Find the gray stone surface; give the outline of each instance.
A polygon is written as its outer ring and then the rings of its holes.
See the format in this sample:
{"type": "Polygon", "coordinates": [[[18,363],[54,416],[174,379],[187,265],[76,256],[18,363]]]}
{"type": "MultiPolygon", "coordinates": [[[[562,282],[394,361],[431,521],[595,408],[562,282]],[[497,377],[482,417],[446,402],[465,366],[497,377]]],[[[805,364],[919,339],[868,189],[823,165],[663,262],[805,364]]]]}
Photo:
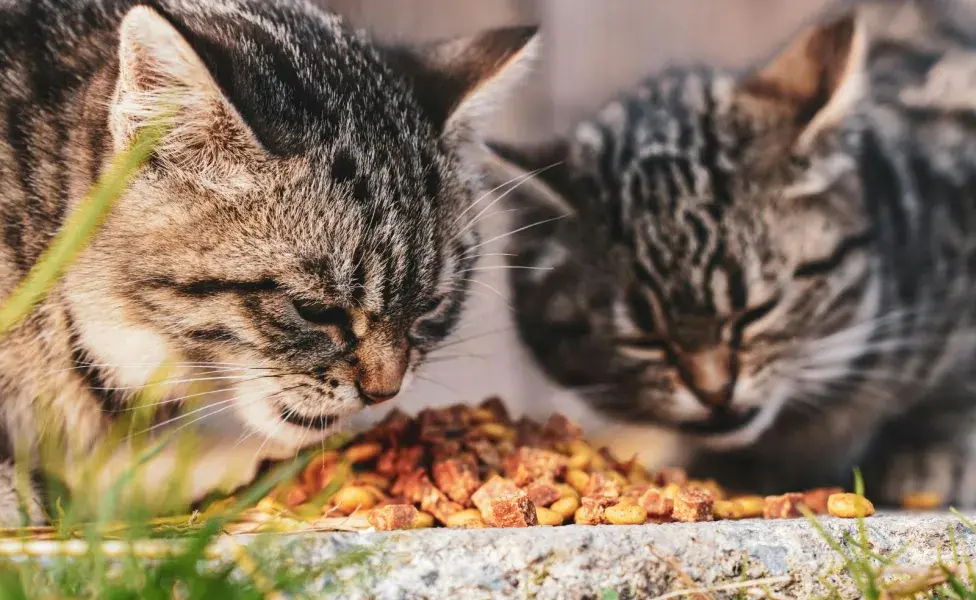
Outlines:
{"type": "MultiPolygon", "coordinates": [[[[808,599],[829,596],[831,585],[845,598],[860,597],[842,567],[843,559],[828,546],[807,521],[800,519],[779,521],[754,520],[692,524],[469,530],[436,529],[388,533],[383,532],[295,534],[279,541],[276,549],[302,565],[320,565],[358,550],[366,553],[330,575],[319,578],[313,593],[329,590],[334,597],[391,599],[408,598],[443,598],[447,599],[518,598],[554,599],[614,597],[610,589],[620,598],[650,598],[695,586],[707,587],[753,579],[787,576],[791,579],[739,597],[736,592],[713,592],[708,598],[760,597],[808,599]]],[[[976,535],[950,514],[896,515],[875,516],[866,521],[875,552],[888,555],[899,552],[898,563],[921,568],[952,556],[951,531],[960,555],[969,558],[976,556],[976,535]]],[[[824,527],[836,537],[857,533],[856,521],[824,518],[824,527]]]]}

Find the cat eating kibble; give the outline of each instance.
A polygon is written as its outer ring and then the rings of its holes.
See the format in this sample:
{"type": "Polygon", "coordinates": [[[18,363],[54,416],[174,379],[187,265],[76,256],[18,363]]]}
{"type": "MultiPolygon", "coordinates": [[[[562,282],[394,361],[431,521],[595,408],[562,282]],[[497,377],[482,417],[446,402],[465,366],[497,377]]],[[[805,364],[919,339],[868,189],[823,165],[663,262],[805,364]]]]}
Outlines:
{"type": "MultiPolygon", "coordinates": [[[[88,453],[117,419],[130,413],[132,397],[162,369],[165,392],[152,430],[187,426],[199,420],[240,422],[268,454],[291,455],[302,445],[318,444],[343,416],[396,396],[406,379],[457,325],[478,238],[464,211],[476,199],[478,173],[464,150],[476,142],[488,109],[506,94],[536,52],[535,28],[511,28],[415,47],[377,45],[309,0],[146,0],[16,0],[0,3],[0,287],[7,296],[38,259],[69,212],[77,206],[117,152],[125,151],[147,126],[163,126],[163,138],[84,253],[28,320],[0,341],[0,523],[16,522],[20,514],[14,488],[14,449],[37,455],[40,436],[53,437],[69,450],[67,464],[88,453]],[[179,416],[183,402],[208,403],[179,416]]],[[[27,498],[31,520],[42,519],[36,498],[27,498]]]]}
{"type": "Polygon", "coordinates": [[[764,67],[744,76],[713,69],[672,70],[650,79],[577,126],[571,136],[532,148],[495,147],[500,182],[531,171],[535,177],[516,191],[526,223],[542,222],[514,238],[517,269],[511,272],[520,334],[546,371],[562,385],[577,389],[592,406],[624,423],[665,425],[686,439],[692,469],[731,486],[773,493],[816,486],[849,484],[853,467],[862,466],[872,496],[892,504],[922,491],[959,506],[976,507],[976,329],[976,79],[976,37],[949,14],[932,13],[941,3],[891,2],[865,5],[805,31],[764,67]]]}

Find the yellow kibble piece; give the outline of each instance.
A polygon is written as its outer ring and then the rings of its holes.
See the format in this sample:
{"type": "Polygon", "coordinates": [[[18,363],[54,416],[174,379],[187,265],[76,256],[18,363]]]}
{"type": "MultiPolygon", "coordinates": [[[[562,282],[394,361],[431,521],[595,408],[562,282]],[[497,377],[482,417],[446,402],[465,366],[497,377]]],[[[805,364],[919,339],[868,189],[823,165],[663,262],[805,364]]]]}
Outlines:
{"type": "Polygon", "coordinates": [[[492,422],[480,424],[477,428],[477,430],[495,441],[508,440],[514,439],[515,433],[513,429],[500,423],[492,422]]]}
{"type": "Polygon", "coordinates": [[[628,525],[643,524],[647,517],[647,513],[645,509],[635,504],[628,502],[622,502],[605,509],[604,516],[609,523],[616,525],[628,525]]]}
{"type": "Polygon", "coordinates": [[[579,499],[579,493],[572,486],[563,483],[559,483],[555,485],[560,494],[560,498],[573,497],[579,499]]]}
{"type": "Polygon", "coordinates": [[[542,507],[537,507],[537,520],[539,525],[546,526],[555,526],[563,524],[564,519],[563,515],[553,510],[542,507]]]}
{"type": "Polygon", "coordinates": [[[355,464],[369,461],[377,457],[382,452],[383,448],[380,443],[372,442],[366,442],[352,445],[347,448],[344,453],[344,458],[350,463],[355,464]]]}
{"type": "Polygon", "coordinates": [[[593,455],[591,454],[580,453],[578,454],[573,454],[567,462],[567,468],[575,470],[585,470],[589,465],[593,455]]]}
{"type": "Polygon", "coordinates": [[[330,502],[340,511],[346,514],[350,514],[358,510],[366,510],[370,509],[375,505],[376,501],[372,493],[362,487],[354,486],[347,486],[337,491],[330,502]]]}
{"type": "Polygon", "coordinates": [[[569,441],[568,448],[568,453],[572,455],[577,454],[584,454],[591,455],[595,454],[595,450],[586,442],[579,439],[569,441]]]}
{"type": "Polygon", "coordinates": [[[353,483],[358,484],[372,486],[381,489],[385,489],[389,487],[390,483],[388,479],[376,473],[370,472],[356,473],[353,483]]]}
{"type": "Polygon", "coordinates": [[[589,476],[586,472],[578,470],[569,470],[566,474],[566,482],[570,485],[578,492],[582,494],[585,490],[589,481],[589,476]]]}
{"type": "Polygon", "coordinates": [[[601,455],[595,452],[592,457],[589,465],[590,471],[595,472],[599,472],[606,471],[609,467],[607,460],[601,455]]]}
{"type": "Polygon", "coordinates": [[[560,499],[553,503],[549,508],[552,511],[557,513],[562,516],[563,520],[571,518],[580,506],[580,502],[577,496],[568,496],[560,499]]]}
{"type": "Polygon", "coordinates": [[[629,483],[637,485],[642,484],[649,483],[651,480],[650,474],[646,468],[635,462],[630,469],[627,476],[629,483]]]}
{"type": "Polygon", "coordinates": [[[471,522],[475,520],[479,521],[483,520],[481,514],[477,509],[467,509],[459,511],[448,517],[446,525],[451,528],[467,528],[471,522]]]}
{"type": "Polygon", "coordinates": [[[275,513],[286,512],[289,510],[286,507],[271,496],[267,496],[258,502],[256,509],[261,512],[266,513],[275,513]]]}
{"type": "Polygon", "coordinates": [[[422,511],[418,511],[417,515],[411,527],[415,529],[422,528],[429,528],[434,526],[434,517],[430,514],[422,511]]]}
{"type": "Polygon", "coordinates": [[[713,509],[715,519],[741,519],[741,507],[735,501],[727,500],[718,500],[714,502],[713,509]]]}
{"type": "Polygon", "coordinates": [[[851,493],[838,493],[828,497],[827,505],[829,514],[838,517],[845,518],[866,517],[874,514],[875,509],[871,501],[862,496],[851,493]]]}
{"type": "Polygon", "coordinates": [[[923,511],[939,509],[944,503],[944,499],[942,495],[934,492],[918,492],[916,493],[909,493],[902,497],[901,502],[901,506],[908,510],[923,511]]]}
{"type": "Polygon", "coordinates": [[[388,497],[384,491],[373,485],[367,484],[360,484],[356,486],[366,491],[373,497],[376,502],[379,502],[386,499],[388,497]]]}
{"type": "Polygon", "coordinates": [[[764,505],[765,501],[762,496],[751,495],[749,496],[740,496],[729,500],[735,503],[741,516],[738,518],[755,518],[762,517],[764,512],[764,505]]]}
{"type": "Polygon", "coordinates": [[[472,410],[471,415],[473,420],[478,423],[487,423],[496,421],[496,416],[491,410],[484,408],[476,408],[472,410]]]}
{"type": "Polygon", "coordinates": [[[674,483],[670,483],[662,490],[661,495],[666,498],[673,500],[676,498],[681,489],[678,485],[674,483]]]}
{"type": "Polygon", "coordinates": [[[622,489],[628,487],[628,482],[626,478],[621,474],[614,470],[606,472],[606,476],[610,478],[613,481],[619,484],[622,489]]]}

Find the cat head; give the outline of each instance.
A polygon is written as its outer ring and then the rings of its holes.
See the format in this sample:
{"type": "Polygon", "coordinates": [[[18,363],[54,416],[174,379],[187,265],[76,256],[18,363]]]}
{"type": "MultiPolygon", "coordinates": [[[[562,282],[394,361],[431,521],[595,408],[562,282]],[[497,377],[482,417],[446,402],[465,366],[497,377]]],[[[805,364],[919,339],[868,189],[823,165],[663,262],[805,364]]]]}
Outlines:
{"type": "Polygon", "coordinates": [[[785,404],[809,402],[834,373],[841,373],[858,352],[844,350],[864,342],[869,330],[854,325],[871,317],[878,301],[869,253],[870,227],[861,204],[857,168],[844,131],[845,119],[864,96],[865,35],[853,14],[805,32],[764,67],[746,75],[710,70],[671,70],[642,84],[633,94],[607,105],[594,119],[581,123],[570,137],[524,149],[494,144],[493,177],[509,185],[523,215],[522,230],[514,242],[517,268],[512,273],[520,333],[548,372],[564,385],[576,387],[599,408],[630,421],[658,422],[700,437],[715,446],[749,445],[776,420],[785,404]],[[814,374],[812,357],[826,355],[834,361],[814,374]]]}
{"type": "Polygon", "coordinates": [[[518,78],[538,47],[534,28],[510,28],[418,47],[380,47],[310,4],[251,2],[220,10],[162,12],[144,7],[132,8],[118,26],[118,69],[103,75],[108,107],[104,137],[111,150],[124,151],[148,127],[163,127],[164,136],[64,285],[80,344],[114,386],[141,386],[164,362],[192,372],[166,380],[209,381],[216,391],[190,394],[237,412],[254,431],[290,446],[316,441],[337,417],[395,396],[418,365],[454,329],[463,308],[477,235],[461,217],[478,187],[477,173],[465,156],[490,110],[518,78]]]}

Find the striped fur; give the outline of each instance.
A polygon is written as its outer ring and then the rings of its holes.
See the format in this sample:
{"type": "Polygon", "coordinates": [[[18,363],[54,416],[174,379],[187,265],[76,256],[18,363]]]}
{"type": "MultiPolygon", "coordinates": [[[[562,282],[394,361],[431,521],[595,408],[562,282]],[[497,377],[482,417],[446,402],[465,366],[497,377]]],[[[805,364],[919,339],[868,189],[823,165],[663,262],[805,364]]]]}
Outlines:
{"type": "Polygon", "coordinates": [[[18,0],[0,5],[0,288],[9,293],[51,240],[69,210],[78,205],[115,150],[124,150],[143,127],[164,123],[169,132],[79,261],[28,321],[0,342],[0,520],[11,520],[2,460],[48,436],[69,448],[69,460],[88,451],[118,417],[128,413],[135,392],[167,364],[163,420],[185,404],[211,406],[174,423],[234,421],[258,438],[266,454],[287,454],[325,438],[338,418],[396,394],[406,378],[456,326],[466,296],[465,271],[472,266],[476,236],[462,216],[478,188],[477,172],[464,152],[476,139],[483,114],[512,86],[536,47],[532,28],[505,29],[419,48],[379,47],[309,0],[145,0],[18,0]]]}
{"type": "Polygon", "coordinates": [[[976,37],[956,26],[960,21],[930,3],[865,4],[799,36],[767,66],[746,75],[705,69],[672,70],[648,80],[577,127],[567,139],[535,148],[496,147],[499,167],[508,175],[547,167],[534,182],[536,207],[525,224],[561,214],[568,216],[524,231],[514,243],[518,265],[544,269],[512,271],[520,333],[546,371],[561,384],[579,388],[595,407],[628,423],[661,423],[687,435],[695,470],[768,492],[825,484],[849,484],[852,466],[863,465],[877,498],[893,502],[909,491],[934,490],[958,505],[976,506],[976,379],[970,366],[976,351],[976,93],[971,75],[976,65],[976,37]]]}

